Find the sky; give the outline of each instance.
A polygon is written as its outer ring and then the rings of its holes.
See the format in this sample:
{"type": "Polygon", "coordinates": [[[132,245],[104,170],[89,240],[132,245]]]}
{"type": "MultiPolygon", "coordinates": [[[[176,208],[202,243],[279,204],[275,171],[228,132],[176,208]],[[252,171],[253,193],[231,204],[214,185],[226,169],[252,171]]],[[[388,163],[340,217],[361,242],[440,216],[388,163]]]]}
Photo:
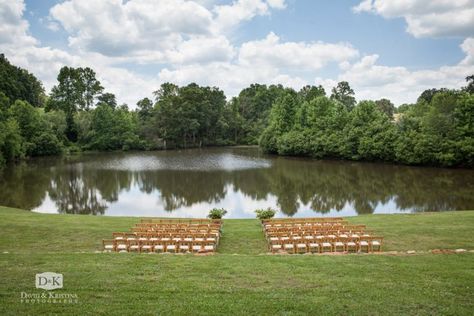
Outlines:
{"type": "Polygon", "coordinates": [[[106,91],[116,94],[119,103],[126,103],[133,109],[138,100],[152,96],[162,83],[167,82],[184,85],[194,82],[201,85],[218,86],[230,98],[252,83],[271,84],[282,84],[299,90],[303,85],[323,85],[327,92],[340,81],[348,81],[355,92],[357,100],[388,98],[397,105],[414,102],[423,90],[431,88],[459,88],[465,85],[465,77],[474,73],[474,0],[236,0],[230,1],[192,0],[0,0],[0,51],[15,65],[26,68],[42,81],[47,92],[57,83],[56,78],[60,68],[64,66],[93,68],[106,91]]]}

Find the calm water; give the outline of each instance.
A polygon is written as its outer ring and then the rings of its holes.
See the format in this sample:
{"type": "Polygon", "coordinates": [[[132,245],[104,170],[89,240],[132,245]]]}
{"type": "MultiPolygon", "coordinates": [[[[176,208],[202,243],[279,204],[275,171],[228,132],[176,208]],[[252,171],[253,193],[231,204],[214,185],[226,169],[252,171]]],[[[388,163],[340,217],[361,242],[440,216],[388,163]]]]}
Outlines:
{"type": "Polygon", "coordinates": [[[379,164],[332,161],[321,161],[262,155],[257,148],[217,148],[159,152],[88,154],[70,157],[47,158],[35,159],[15,165],[11,165],[0,174],[0,205],[29,209],[40,212],[104,215],[204,217],[212,207],[222,207],[228,210],[227,218],[243,218],[254,217],[254,209],[272,207],[281,210],[279,216],[343,216],[374,213],[392,213],[474,209],[474,170],[462,170],[410,167],[379,164]]]}

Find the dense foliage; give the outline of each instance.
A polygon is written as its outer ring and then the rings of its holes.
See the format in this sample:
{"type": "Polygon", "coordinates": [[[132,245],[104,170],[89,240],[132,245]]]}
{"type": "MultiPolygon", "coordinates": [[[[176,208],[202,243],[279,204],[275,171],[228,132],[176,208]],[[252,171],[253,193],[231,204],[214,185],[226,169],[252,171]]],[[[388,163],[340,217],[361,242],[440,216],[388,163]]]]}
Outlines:
{"type": "Polygon", "coordinates": [[[36,107],[44,106],[45,98],[44,89],[40,81],[32,74],[31,74],[26,70],[13,65],[5,58],[4,54],[0,54],[0,91],[4,93],[10,100],[14,101],[18,99],[25,101],[36,107]]]}
{"type": "Polygon", "coordinates": [[[215,87],[202,87],[194,83],[181,87],[166,82],[154,94],[154,101],[148,97],[139,101],[135,110],[129,110],[126,104],[118,105],[114,94],[106,92],[91,68],[62,67],[58,75],[58,84],[54,86],[49,97],[45,97],[41,82],[25,70],[12,65],[0,54],[0,163],[28,156],[57,154],[63,151],[88,150],[143,150],[243,144],[258,144],[269,153],[327,158],[395,162],[409,164],[448,166],[474,166],[474,76],[467,77],[468,85],[460,90],[430,89],[423,92],[415,104],[405,104],[396,109],[389,99],[356,102],[354,91],[347,82],[339,82],[328,97],[321,86],[306,86],[298,91],[278,85],[266,85],[254,84],[242,90],[238,96],[227,102],[223,91],[215,87]]]}
{"type": "Polygon", "coordinates": [[[34,107],[25,101],[17,100],[12,103],[8,97],[2,92],[0,92],[0,166],[6,161],[13,160],[27,156],[46,155],[52,155],[61,153],[62,149],[62,140],[65,128],[65,117],[63,112],[55,111],[45,113],[43,109],[34,107]]]}
{"type": "Polygon", "coordinates": [[[269,124],[260,137],[260,146],[268,152],[284,155],[292,155],[309,156],[317,158],[332,158],[373,161],[387,161],[408,164],[447,166],[465,166],[474,167],[474,94],[468,92],[466,88],[462,90],[434,89],[423,92],[416,104],[404,106],[394,121],[394,107],[389,100],[384,99],[377,101],[361,101],[356,106],[350,96],[350,89],[347,84],[342,84],[345,93],[338,93],[335,88],[330,99],[321,94],[309,100],[302,100],[292,91],[278,98],[271,110],[269,124]]]}

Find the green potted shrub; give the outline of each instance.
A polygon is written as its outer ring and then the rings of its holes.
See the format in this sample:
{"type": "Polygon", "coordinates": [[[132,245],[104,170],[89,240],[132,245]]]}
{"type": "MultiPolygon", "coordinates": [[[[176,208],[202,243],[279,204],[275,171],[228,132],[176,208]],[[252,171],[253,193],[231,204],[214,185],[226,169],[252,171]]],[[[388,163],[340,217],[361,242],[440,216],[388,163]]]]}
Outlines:
{"type": "Polygon", "coordinates": [[[225,209],[221,208],[222,209],[216,208],[209,210],[209,213],[207,217],[211,219],[222,219],[222,217],[228,212],[225,209]]]}
{"type": "Polygon", "coordinates": [[[262,221],[268,219],[270,219],[274,217],[277,211],[269,207],[270,208],[264,209],[259,209],[255,210],[256,216],[256,217],[262,221]]]}

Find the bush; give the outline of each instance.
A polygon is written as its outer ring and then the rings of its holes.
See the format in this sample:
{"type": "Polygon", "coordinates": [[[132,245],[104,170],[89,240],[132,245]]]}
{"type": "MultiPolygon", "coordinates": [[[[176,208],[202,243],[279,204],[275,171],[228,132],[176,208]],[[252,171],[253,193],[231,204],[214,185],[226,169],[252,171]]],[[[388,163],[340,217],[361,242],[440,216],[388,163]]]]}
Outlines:
{"type": "Polygon", "coordinates": [[[51,132],[42,132],[41,134],[33,139],[33,143],[32,147],[30,154],[33,156],[39,156],[56,155],[62,153],[62,143],[58,140],[56,135],[51,132]]]}
{"type": "Polygon", "coordinates": [[[211,219],[221,219],[227,212],[226,210],[222,208],[222,209],[215,208],[211,210],[210,210],[208,215],[207,217],[211,219]]]}
{"type": "Polygon", "coordinates": [[[256,215],[257,213],[256,217],[261,220],[273,218],[275,216],[276,212],[276,210],[271,209],[273,208],[268,208],[266,209],[259,209],[255,210],[256,215]]]}

